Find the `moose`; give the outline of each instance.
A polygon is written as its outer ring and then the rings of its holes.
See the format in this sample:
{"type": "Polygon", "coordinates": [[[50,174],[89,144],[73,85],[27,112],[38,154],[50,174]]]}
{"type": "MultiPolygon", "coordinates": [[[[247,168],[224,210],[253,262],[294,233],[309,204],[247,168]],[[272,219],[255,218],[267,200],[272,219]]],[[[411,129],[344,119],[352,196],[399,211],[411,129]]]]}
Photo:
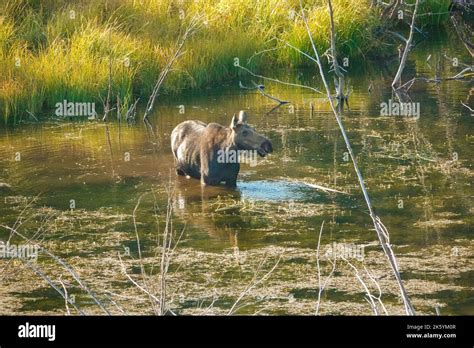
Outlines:
{"type": "Polygon", "coordinates": [[[229,126],[225,127],[217,123],[206,124],[200,121],[194,120],[184,121],[175,127],[171,135],[171,147],[175,160],[177,174],[201,180],[201,185],[219,185],[224,182],[227,187],[236,187],[237,177],[240,170],[240,164],[242,160],[242,155],[257,154],[262,158],[273,151],[272,144],[269,139],[257,133],[247,122],[247,115],[246,111],[240,111],[238,116],[234,115],[229,126]]]}

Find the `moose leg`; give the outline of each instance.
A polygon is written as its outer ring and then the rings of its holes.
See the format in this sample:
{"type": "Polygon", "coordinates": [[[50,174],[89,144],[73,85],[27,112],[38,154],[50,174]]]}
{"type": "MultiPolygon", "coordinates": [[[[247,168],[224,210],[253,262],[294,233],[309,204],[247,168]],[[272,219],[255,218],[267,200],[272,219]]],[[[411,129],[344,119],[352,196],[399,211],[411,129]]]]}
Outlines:
{"type": "Polygon", "coordinates": [[[201,183],[203,186],[208,185],[214,186],[219,185],[221,181],[222,181],[220,177],[216,176],[202,176],[201,181],[201,183]]]}
{"type": "Polygon", "coordinates": [[[234,172],[236,173],[232,173],[228,179],[226,179],[226,186],[230,188],[236,188],[237,184],[237,179],[239,170],[238,172],[238,170],[234,172]]]}

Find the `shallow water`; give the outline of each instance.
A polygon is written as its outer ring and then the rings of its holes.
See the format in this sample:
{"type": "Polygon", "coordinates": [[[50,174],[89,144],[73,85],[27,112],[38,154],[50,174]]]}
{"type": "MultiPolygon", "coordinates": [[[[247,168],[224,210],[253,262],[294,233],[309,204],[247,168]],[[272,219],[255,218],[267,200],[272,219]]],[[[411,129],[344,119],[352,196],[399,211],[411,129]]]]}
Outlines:
{"type": "MultiPolygon", "coordinates": [[[[154,210],[163,226],[167,200],[166,188],[170,182],[175,189],[174,222],[176,230],[184,232],[177,249],[176,271],[169,282],[175,297],[173,309],[189,314],[199,301],[207,302],[217,288],[220,295],[214,306],[224,311],[228,309],[261,260],[282,258],[265,292],[265,286],[248,295],[264,305],[249,305],[238,313],[254,313],[258,309],[271,314],[313,313],[317,293],[315,254],[321,222],[325,221],[321,249],[325,250],[335,242],[365,247],[366,265],[381,278],[391,275],[376,245],[377,240],[350,161],[337,125],[325,99],[303,90],[267,85],[267,93],[292,102],[268,114],[275,104],[257,93],[239,89],[237,82],[218,88],[160,100],[152,119],[155,136],[141,123],[128,128],[127,124],[56,120],[27,124],[0,130],[0,181],[12,186],[0,188],[0,225],[13,226],[29,198],[39,196],[17,223],[23,233],[31,237],[43,223],[47,226],[38,236],[54,253],[74,265],[99,293],[105,288],[124,296],[133,287],[101,262],[117,263],[116,253],[128,249],[137,258],[137,246],[131,214],[140,196],[144,194],[136,218],[144,255],[151,264],[156,243],[154,210]],[[168,135],[179,122],[190,119],[228,124],[233,114],[242,109],[247,110],[256,129],[271,139],[275,152],[252,167],[243,164],[236,191],[218,187],[202,188],[197,180],[178,177],[174,174],[168,135]],[[311,183],[342,191],[331,193],[314,188],[311,183]]],[[[414,85],[410,94],[413,101],[420,103],[420,119],[380,115],[380,104],[392,98],[390,84],[394,72],[382,60],[379,65],[349,67],[351,82],[350,109],[345,108],[343,120],[376,211],[388,228],[408,290],[419,312],[434,313],[436,304],[444,314],[473,314],[472,241],[472,118],[462,104],[472,92],[471,81],[446,81],[437,85],[420,82],[414,85]]],[[[22,275],[8,267],[2,279],[3,313],[64,312],[64,300],[19,261],[15,266],[23,269],[22,275]]],[[[371,314],[354,276],[341,270],[330,285],[324,298],[326,314],[371,314]]],[[[412,53],[406,74],[435,74],[425,58],[430,54],[433,67],[439,59],[442,75],[447,76],[458,70],[442,57],[442,52],[472,64],[457,41],[449,37],[422,44],[412,53]]],[[[318,85],[318,80],[308,71],[303,74],[281,72],[280,77],[318,85]]],[[[387,279],[385,292],[392,314],[400,311],[393,286],[387,279]]],[[[88,301],[78,288],[71,285],[85,307],[88,301]]],[[[11,233],[0,228],[0,240],[6,240],[11,233]]],[[[40,257],[38,262],[48,269],[49,261],[40,257]]],[[[242,81],[250,85],[251,78],[242,74],[242,81]]],[[[140,273],[134,265],[130,273],[140,273]]]]}

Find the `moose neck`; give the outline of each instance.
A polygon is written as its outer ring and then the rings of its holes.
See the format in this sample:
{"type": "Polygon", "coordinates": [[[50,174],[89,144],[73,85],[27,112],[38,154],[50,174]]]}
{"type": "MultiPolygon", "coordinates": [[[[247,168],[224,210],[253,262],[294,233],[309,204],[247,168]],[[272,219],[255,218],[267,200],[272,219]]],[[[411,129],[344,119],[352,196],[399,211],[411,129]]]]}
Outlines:
{"type": "Polygon", "coordinates": [[[233,130],[229,127],[225,127],[226,136],[224,138],[221,144],[227,148],[233,149],[237,149],[238,147],[235,141],[235,137],[233,137],[233,130]]]}

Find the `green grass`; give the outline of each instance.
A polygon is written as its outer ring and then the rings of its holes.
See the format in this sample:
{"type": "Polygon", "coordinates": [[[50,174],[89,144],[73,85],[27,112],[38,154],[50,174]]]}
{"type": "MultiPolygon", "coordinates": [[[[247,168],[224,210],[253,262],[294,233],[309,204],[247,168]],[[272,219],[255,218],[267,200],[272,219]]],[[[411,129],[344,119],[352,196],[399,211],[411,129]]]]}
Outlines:
{"type": "MultiPolygon", "coordinates": [[[[198,12],[205,15],[205,23],[200,31],[186,43],[186,53],[178,62],[164,85],[163,93],[174,94],[189,88],[201,88],[235,78],[240,73],[233,65],[234,58],[239,57],[242,65],[247,65],[247,59],[257,51],[273,47],[275,43],[267,40],[277,36],[306,51],[310,52],[310,44],[301,19],[292,14],[299,9],[299,0],[199,0],[195,1],[187,0],[83,0],[77,3],[64,0],[0,0],[0,116],[6,123],[26,116],[26,110],[38,115],[52,115],[55,104],[65,99],[69,101],[94,102],[99,106],[107,95],[109,59],[112,59],[113,95],[130,101],[138,97],[145,101],[152,89],[158,75],[172,51],[184,22],[198,12]],[[128,58],[130,66],[124,64],[128,58]]],[[[340,55],[354,61],[377,49],[378,45],[374,35],[375,29],[381,26],[377,10],[369,8],[370,0],[333,0],[334,14],[340,55]]],[[[329,46],[329,20],[325,0],[307,0],[305,4],[316,44],[322,53],[329,46]]],[[[254,69],[275,65],[287,67],[304,65],[309,63],[291,49],[282,48],[257,57],[248,64],[254,69]]],[[[447,9],[445,1],[425,1],[426,11],[439,12],[447,9]]],[[[439,16],[425,16],[437,25],[446,18],[439,16]]]]}

